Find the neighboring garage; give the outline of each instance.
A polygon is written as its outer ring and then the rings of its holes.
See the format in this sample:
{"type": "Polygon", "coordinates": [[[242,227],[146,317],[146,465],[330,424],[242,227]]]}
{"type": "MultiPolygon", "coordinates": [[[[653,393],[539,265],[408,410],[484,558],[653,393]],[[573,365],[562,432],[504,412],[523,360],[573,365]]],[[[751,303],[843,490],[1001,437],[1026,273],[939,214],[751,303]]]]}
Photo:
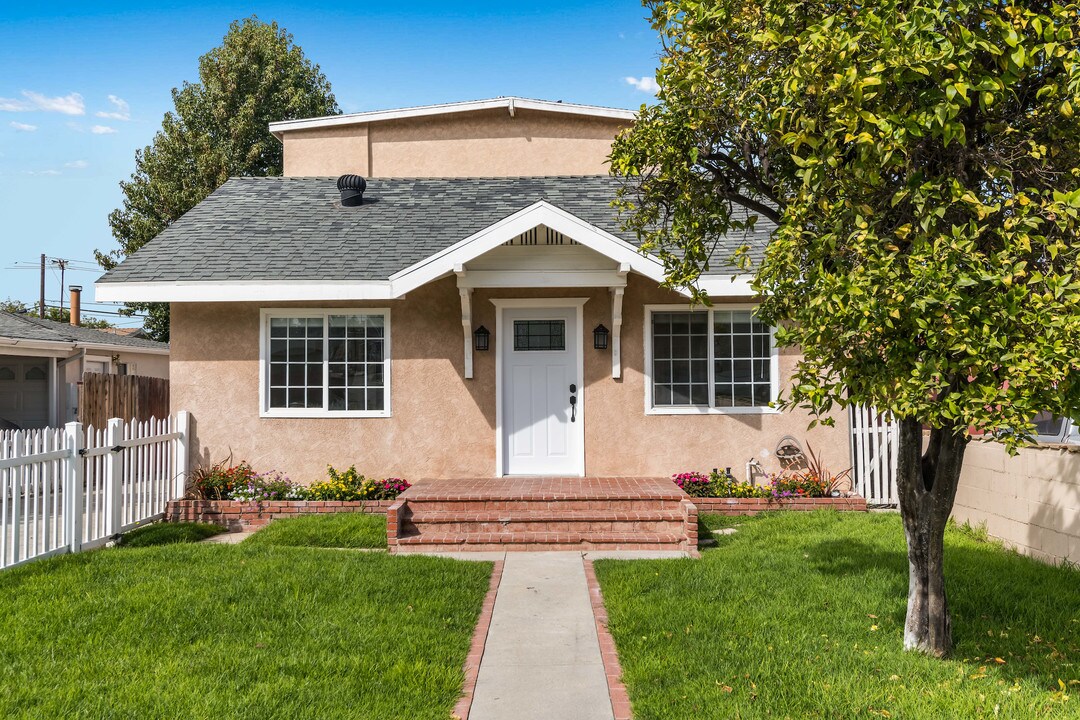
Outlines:
{"type": "Polygon", "coordinates": [[[41,358],[0,355],[0,427],[14,425],[21,428],[29,428],[47,426],[50,420],[49,361],[41,358]]]}
{"type": "Polygon", "coordinates": [[[0,311],[0,429],[26,429],[62,425],[76,418],[79,395],[78,389],[85,373],[128,374],[162,378],[168,378],[168,345],[132,335],[46,320],[31,315],[0,311]]]}

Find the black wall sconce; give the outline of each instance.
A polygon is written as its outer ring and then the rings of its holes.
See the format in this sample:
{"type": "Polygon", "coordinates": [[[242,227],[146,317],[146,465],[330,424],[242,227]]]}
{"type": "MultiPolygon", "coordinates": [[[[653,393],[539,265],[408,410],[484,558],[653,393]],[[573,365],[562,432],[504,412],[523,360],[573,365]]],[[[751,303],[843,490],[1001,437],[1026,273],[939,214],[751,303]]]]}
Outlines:
{"type": "Polygon", "coordinates": [[[593,330],[594,340],[594,349],[601,350],[606,350],[608,346],[609,331],[602,323],[593,330]]]}
{"type": "Polygon", "coordinates": [[[482,325],[474,331],[474,347],[476,351],[485,351],[489,350],[490,332],[482,325]]]}

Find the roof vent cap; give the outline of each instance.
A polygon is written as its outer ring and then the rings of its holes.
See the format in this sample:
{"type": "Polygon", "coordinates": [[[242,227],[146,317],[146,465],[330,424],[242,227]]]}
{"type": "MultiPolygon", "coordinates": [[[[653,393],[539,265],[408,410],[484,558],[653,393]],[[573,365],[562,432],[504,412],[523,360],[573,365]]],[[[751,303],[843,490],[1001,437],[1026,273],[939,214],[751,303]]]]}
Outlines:
{"type": "Polygon", "coordinates": [[[364,177],[352,174],[341,175],[337,181],[337,188],[340,193],[342,207],[354,207],[363,204],[363,194],[366,188],[366,181],[364,177]]]}

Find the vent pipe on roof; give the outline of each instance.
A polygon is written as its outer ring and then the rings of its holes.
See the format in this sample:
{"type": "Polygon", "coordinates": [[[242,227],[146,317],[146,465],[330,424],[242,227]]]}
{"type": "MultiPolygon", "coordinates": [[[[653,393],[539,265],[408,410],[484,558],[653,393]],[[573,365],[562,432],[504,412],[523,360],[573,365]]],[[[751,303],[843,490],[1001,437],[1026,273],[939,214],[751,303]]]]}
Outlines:
{"type": "Polygon", "coordinates": [[[69,285],[70,295],[70,324],[74,326],[79,326],[81,321],[81,295],[82,287],[79,285],[69,285]]]}
{"type": "Polygon", "coordinates": [[[363,201],[363,194],[366,188],[366,181],[362,176],[350,174],[340,176],[337,182],[337,188],[340,193],[342,207],[353,207],[362,205],[363,201]]]}

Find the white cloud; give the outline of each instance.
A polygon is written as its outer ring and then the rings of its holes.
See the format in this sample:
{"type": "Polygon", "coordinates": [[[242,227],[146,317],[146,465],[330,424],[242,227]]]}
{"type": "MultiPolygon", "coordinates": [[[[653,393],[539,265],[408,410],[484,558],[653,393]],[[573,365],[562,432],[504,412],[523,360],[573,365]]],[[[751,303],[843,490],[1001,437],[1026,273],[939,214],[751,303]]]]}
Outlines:
{"type": "Polygon", "coordinates": [[[117,133],[117,130],[111,127],[102,125],[93,125],[90,130],[93,134],[100,135],[109,134],[113,134],[117,133]]]}
{"type": "Polygon", "coordinates": [[[48,170],[34,171],[25,171],[25,174],[29,175],[38,176],[56,176],[61,175],[60,171],[52,169],[46,169],[48,170]]]}
{"type": "Polygon", "coordinates": [[[78,160],[66,163],[65,162],[65,167],[75,169],[84,169],[88,167],[88,162],[84,160],[78,160]]]}
{"type": "Polygon", "coordinates": [[[37,126],[13,121],[10,124],[11,127],[18,131],[25,132],[33,132],[37,130],[37,126]]]}
{"type": "Polygon", "coordinates": [[[95,113],[97,117],[122,121],[126,121],[130,120],[130,108],[128,103],[119,97],[109,94],[108,101],[116,108],[112,111],[99,111],[95,113]]]}
{"type": "Polygon", "coordinates": [[[11,112],[37,111],[54,112],[69,115],[85,115],[85,106],[82,96],[78,93],[71,93],[65,96],[49,97],[39,93],[25,90],[21,93],[24,99],[0,98],[0,111],[11,112]]]}
{"type": "Polygon", "coordinates": [[[625,82],[640,91],[655,94],[660,90],[659,86],[654,77],[646,76],[639,78],[629,76],[624,78],[625,82]]]}

